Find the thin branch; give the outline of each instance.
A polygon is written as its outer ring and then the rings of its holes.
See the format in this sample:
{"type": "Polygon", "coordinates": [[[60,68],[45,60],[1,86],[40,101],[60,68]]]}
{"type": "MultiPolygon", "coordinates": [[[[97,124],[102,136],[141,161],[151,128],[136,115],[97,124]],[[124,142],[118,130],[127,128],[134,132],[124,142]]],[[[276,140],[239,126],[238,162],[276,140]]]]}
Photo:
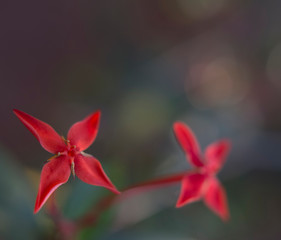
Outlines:
{"type": "Polygon", "coordinates": [[[77,228],[81,229],[86,227],[95,225],[100,217],[104,211],[108,210],[113,204],[126,198],[130,196],[141,192],[146,190],[150,190],[155,188],[164,186],[177,183],[181,181],[182,179],[186,174],[186,172],[176,174],[163,177],[147,181],[134,185],[131,186],[123,190],[121,195],[109,195],[101,199],[98,203],[98,204],[93,207],[87,214],[77,221],[77,228]]]}

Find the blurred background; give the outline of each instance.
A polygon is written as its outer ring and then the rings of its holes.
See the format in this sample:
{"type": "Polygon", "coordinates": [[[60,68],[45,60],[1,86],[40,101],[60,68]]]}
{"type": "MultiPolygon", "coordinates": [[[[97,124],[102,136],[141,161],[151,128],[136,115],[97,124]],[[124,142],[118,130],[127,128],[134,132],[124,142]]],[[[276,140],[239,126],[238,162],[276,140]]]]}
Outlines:
{"type": "MultiPolygon", "coordinates": [[[[134,0],[105,1],[99,0],[69,1],[54,1],[16,0],[1,2],[0,15],[1,36],[0,41],[0,109],[1,113],[0,136],[0,239],[52,239],[56,238],[55,227],[43,208],[37,215],[33,215],[33,208],[39,183],[40,170],[50,156],[12,113],[12,108],[18,108],[50,124],[65,137],[70,126],[95,110],[102,109],[101,125],[97,139],[87,151],[101,161],[106,172],[116,186],[120,189],[139,182],[191,168],[172,134],[172,124],[179,119],[188,124],[196,134],[203,148],[212,142],[221,138],[231,138],[233,146],[230,156],[219,176],[227,192],[232,219],[228,223],[224,223],[200,202],[178,209],[174,208],[179,192],[180,184],[137,195],[116,206],[102,217],[97,226],[91,227],[80,233],[79,239],[126,240],[247,239],[260,239],[273,240],[281,238],[280,224],[281,220],[281,86],[281,1],[242,0],[134,0]]],[[[57,191],[58,203],[67,219],[76,219],[86,213],[99,199],[108,194],[107,190],[87,185],[71,177],[69,182],[57,191]]]]}

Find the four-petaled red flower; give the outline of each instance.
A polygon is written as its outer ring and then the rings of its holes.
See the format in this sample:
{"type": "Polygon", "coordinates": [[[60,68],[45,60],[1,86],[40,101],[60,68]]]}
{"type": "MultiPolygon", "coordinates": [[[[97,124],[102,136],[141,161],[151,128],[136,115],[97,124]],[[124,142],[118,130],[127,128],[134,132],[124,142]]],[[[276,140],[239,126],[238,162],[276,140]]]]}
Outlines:
{"type": "Polygon", "coordinates": [[[204,156],[202,154],[196,138],[191,130],[183,123],[177,121],[174,125],[174,132],[179,143],[183,149],[192,165],[197,168],[197,169],[185,175],[182,180],[181,191],[177,202],[176,207],[181,207],[189,203],[199,200],[203,198],[207,206],[224,220],[229,219],[229,213],[225,191],[216,177],[216,173],[220,170],[225,161],[227,155],[230,149],[230,142],[227,140],[222,140],[209,145],[206,149],[204,156]]]}
{"type": "Polygon", "coordinates": [[[61,185],[67,182],[71,173],[71,172],[81,180],[89,184],[105,187],[118,195],[119,192],[111,182],[103,170],[99,161],[92,156],[83,152],[86,149],[92,144],[96,137],[98,130],[100,115],[100,110],[90,115],[83,120],[74,124],[69,131],[66,140],[62,137],[49,125],[19,110],[14,110],[14,112],[19,119],[38,140],[44,149],[56,155],[48,160],[50,161],[44,165],[42,170],[39,188],[34,210],[34,214],[38,212],[53,192],[61,185]]]}

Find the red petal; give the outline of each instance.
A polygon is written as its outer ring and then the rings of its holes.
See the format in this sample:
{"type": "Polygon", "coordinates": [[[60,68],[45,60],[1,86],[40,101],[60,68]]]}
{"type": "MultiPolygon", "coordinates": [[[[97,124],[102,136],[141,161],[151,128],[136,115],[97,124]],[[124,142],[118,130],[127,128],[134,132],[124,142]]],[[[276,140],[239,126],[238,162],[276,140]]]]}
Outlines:
{"type": "Polygon", "coordinates": [[[119,194],[119,192],[111,182],[105,173],[99,161],[92,156],[90,155],[85,156],[81,154],[80,154],[76,156],[74,161],[75,165],[75,173],[78,178],[83,181],[87,183],[92,185],[101,186],[107,188],[113,192],[117,194],[119,194]]]}
{"type": "Polygon", "coordinates": [[[49,197],[59,186],[67,182],[68,179],[70,175],[71,170],[70,169],[70,162],[67,156],[61,156],[51,160],[51,161],[45,164],[42,170],[40,181],[39,189],[35,205],[34,212],[34,214],[38,212],[49,197]]]}
{"type": "Polygon", "coordinates": [[[176,122],[174,125],[174,132],[177,139],[179,143],[189,158],[190,162],[195,166],[200,167],[204,166],[200,159],[201,152],[200,149],[199,145],[195,136],[189,127],[185,125],[186,124],[180,122],[176,122]]]}
{"type": "Polygon", "coordinates": [[[196,201],[200,199],[202,194],[202,187],[204,182],[206,178],[205,175],[197,173],[192,173],[187,175],[183,178],[182,183],[180,195],[177,202],[176,207],[182,207],[182,206],[192,202],[196,201]]]}
{"type": "Polygon", "coordinates": [[[206,164],[208,170],[212,173],[219,171],[224,163],[229,152],[231,144],[230,141],[226,140],[222,140],[212,144],[207,147],[205,152],[206,164]]]}
{"type": "Polygon", "coordinates": [[[19,119],[38,140],[44,149],[52,153],[57,153],[64,150],[66,146],[63,140],[62,139],[54,129],[49,125],[40,120],[35,118],[30,115],[19,110],[14,109],[14,112],[19,119]]]}
{"type": "Polygon", "coordinates": [[[224,220],[228,220],[229,218],[229,212],[228,207],[226,194],[224,189],[221,185],[218,180],[214,178],[213,178],[208,179],[208,180],[206,188],[207,188],[204,199],[207,206],[224,220]]]}
{"type": "Polygon", "coordinates": [[[98,130],[100,115],[100,111],[98,111],[90,115],[83,120],[74,124],[70,129],[67,136],[68,140],[70,140],[71,145],[75,145],[77,147],[82,151],[86,149],[92,144],[96,137],[98,130]]]}

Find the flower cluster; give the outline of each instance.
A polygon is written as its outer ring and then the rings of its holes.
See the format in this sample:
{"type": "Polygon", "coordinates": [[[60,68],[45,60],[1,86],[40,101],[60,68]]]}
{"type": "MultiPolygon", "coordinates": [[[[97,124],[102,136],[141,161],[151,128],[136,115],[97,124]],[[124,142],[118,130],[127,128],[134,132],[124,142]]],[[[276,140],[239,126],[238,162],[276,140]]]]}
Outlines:
{"type": "Polygon", "coordinates": [[[192,131],[184,124],[180,122],[174,123],[174,132],[179,143],[186,154],[190,162],[196,169],[193,171],[188,173],[183,177],[181,191],[176,206],[180,207],[197,200],[204,198],[206,205],[223,219],[226,220],[229,218],[229,214],[225,192],[223,188],[216,177],[216,174],[221,168],[224,163],[230,148],[230,142],[227,140],[221,140],[210,145],[206,148],[204,156],[202,154],[199,145],[192,131]]]}
{"type": "MultiPolygon", "coordinates": [[[[14,113],[27,128],[38,140],[43,148],[54,155],[48,161],[43,167],[41,175],[38,193],[35,204],[34,213],[38,212],[53,192],[61,185],[67,182],[71,173],[86,183],[107,188],[114,193],[119,194],[119,192],[106,175],[99,161],[92,156],[84,152],[93,142],[97,135],[100,118],[100,111],[95,112],[84,119],[74,124],[70,129],[66,138],[59,135],[51,126],[28,114],[19,110],[14,110],[14,113]]],[[[191,130],[183,123],[177,121],[174,125],[174,132],[177,139],[194,169],[188,172],[152,181],[137,185],[137,187],[149,186],[158,186],[181,181],[181,191],[177,202],[176,207],[181,207],[189,203],[202,199],[204,199],[206,205],[224,220],[229,219],[229,213],[225,191],[216,177],[217,172],[219,171],[224,163],[230,148],[230,142],[227,140],[222,140],[209,145],[203,156],[196,138],[191,130]]],[[[128,188],[132,189],[136,187],[128,188]]]]}

